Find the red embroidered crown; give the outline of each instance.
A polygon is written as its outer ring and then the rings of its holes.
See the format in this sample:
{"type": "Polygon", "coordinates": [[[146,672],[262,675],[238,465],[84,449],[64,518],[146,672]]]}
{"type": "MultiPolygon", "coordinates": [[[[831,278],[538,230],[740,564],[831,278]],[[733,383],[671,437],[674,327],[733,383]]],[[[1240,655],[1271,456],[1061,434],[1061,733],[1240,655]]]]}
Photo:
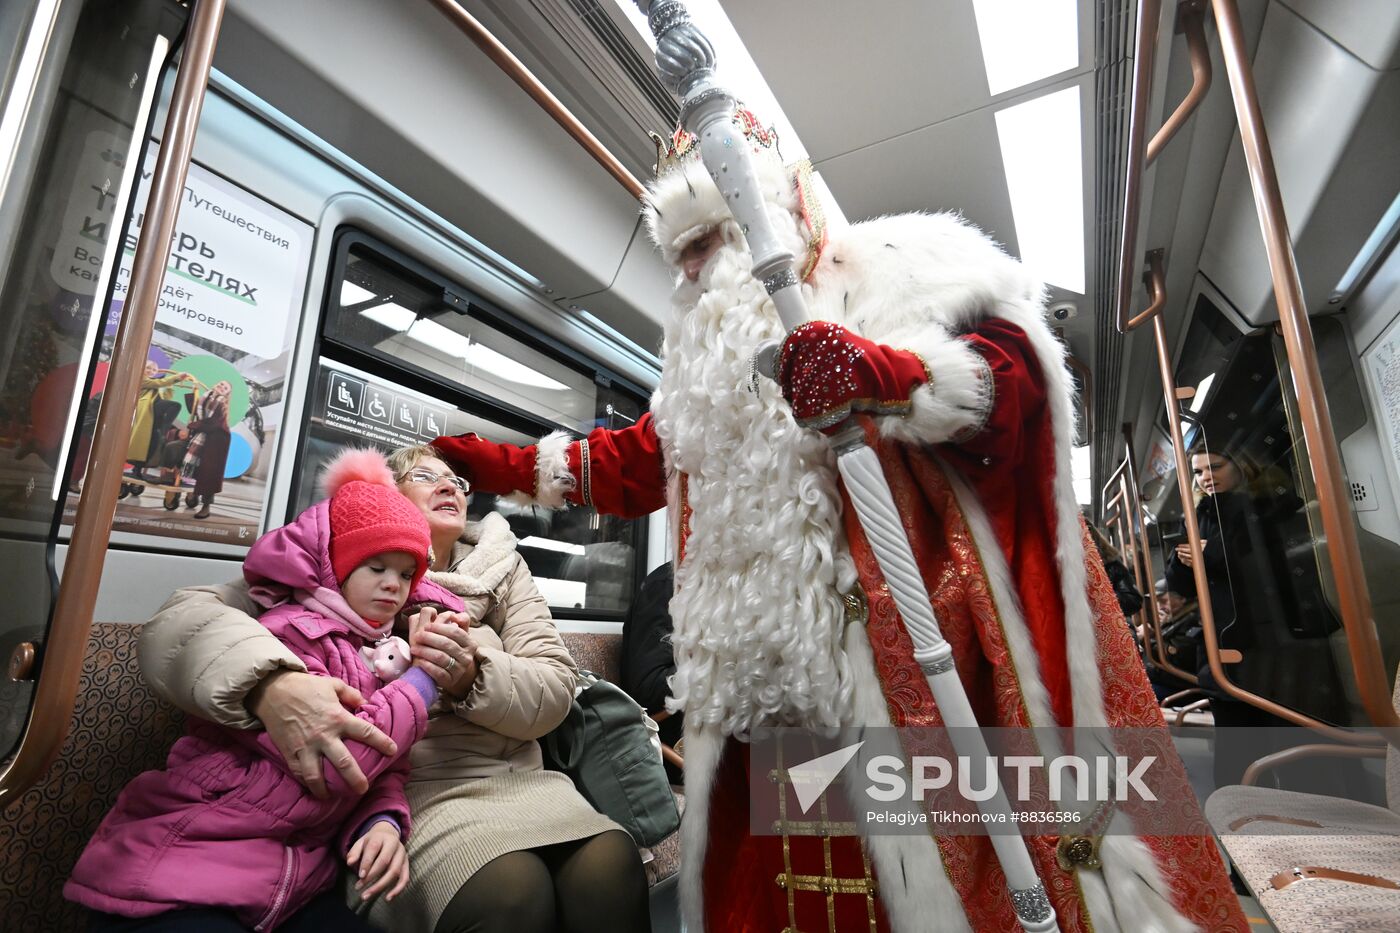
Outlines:
{"type": "MultiPolygon", "coordinates": [[[[654,167],[654,174],[659,177],[682,166],[686,162],[699,159],[700,153],[697,136],[678,126],[668,141],[654,132],[649,134],[657,149],[657,161],[654,167]]],[[[765,127],[751,111],[741,106],[736,109],[732,121],[754,152],[770,152],[778,156],[778,134],[773,127],[765,127]]]]}

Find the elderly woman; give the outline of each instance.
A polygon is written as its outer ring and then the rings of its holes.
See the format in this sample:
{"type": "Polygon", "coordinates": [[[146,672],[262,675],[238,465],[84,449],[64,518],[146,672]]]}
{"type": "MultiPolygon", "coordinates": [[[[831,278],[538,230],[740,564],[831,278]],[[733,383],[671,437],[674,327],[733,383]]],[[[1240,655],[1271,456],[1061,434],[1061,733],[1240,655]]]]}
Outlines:
{"type": "MultiPolygon", "coordinates": [[[[429,622],[413,644],[449,700],[433,709],[427,734],[411,751],[412,774],[407,790],[414,825],[408,843],[411,877],[409,888],[392,902],[374,899],[369,918],[387,930],[447,933],[470,931],[648,931],[647,883],[632,837],[582,799],[566,775],[543,770],[538,738],[562,722],[572,700],[577,672],[503,517],[493,512],[477,523],[466,523],[467,486],[430,446],[396,450],[389,460],[401,490],[427,516],[434,541],[430,579],[459,595],[465,603],[468,628],[441,619],[429,622]]],[[[357,790],[367,785],[343,743],[349,739],[390,751],[393,741],[345,710],[362,702],[357,692],[335,679],[315,677],[252,617],[257,611],[244,583],[178,590],[144,629],[140,644],[141,671],[156,691],[187,711],[231,726],[266,729],[294,772],[313,792],[324,795],[323,758],[357,790]]]]}

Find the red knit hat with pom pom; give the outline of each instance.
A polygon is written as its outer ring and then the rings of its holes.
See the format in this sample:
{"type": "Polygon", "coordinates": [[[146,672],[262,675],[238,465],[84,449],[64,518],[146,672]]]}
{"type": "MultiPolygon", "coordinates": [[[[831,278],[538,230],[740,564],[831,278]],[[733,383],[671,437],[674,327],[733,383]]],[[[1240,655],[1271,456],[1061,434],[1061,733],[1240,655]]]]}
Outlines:
{"type": "Polygon", "coordinates": [[[330,497],[329,516],[331,533],[330,558],[336,581],[343,582],[361,563],[374,556],[390,552],[403,552],[412,555],[417,563],[412,585],[417,584],[428,568],[431,543],[429,525],[421,511],[399,492],[384,456],[377,450],[345,450],[327,466],[323,484],[330,497]]]}

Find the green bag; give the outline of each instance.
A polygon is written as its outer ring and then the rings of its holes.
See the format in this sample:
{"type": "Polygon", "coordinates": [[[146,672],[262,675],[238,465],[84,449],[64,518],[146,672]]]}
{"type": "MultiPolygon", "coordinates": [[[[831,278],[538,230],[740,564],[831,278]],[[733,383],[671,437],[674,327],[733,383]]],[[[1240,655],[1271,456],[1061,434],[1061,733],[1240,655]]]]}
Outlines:
{"type": "Polygon", "coordinates": [[[571,778],[582,795],[599,811],[623,826],[640,846],[652,846],[677,830],[681,818],[645,710],[619,687],[586,671],[580,671],[581,689],[563,723],[541,739],[546,767],[565,773],[571,778]]]}

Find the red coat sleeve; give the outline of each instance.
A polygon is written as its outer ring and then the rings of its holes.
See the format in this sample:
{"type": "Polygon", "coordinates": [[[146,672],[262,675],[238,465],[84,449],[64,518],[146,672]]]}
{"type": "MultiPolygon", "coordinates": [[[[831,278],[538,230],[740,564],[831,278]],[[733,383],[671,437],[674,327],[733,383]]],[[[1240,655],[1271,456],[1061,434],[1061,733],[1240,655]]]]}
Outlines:
{"type": "Polygon", "coordinates": [[[663,456],[652,416],[648,411],[634,425],[618,430],[596,429],[584,440],[571,446],[569,452],[569,468],[575,479],[574,491],[565,494],[572,503],[591,506],[600,513],[636,519],[666,506],[666,480],[663,456]]]}
{"type": "Polygon", "coordinates": [[[971,475],[983,473],[985,467],[993,465],[1021,465],[1030,453],[1026,448],[1028,428],[1038,435],[1047,418],[1047,396],[1034,350],[1022,329],[1007,322],[992,319],[962,339],[984,358],[992,374],[993,394],[992,406],[985,422],[971,437],[942,446],[944,455],[969,467],[971,475]]]}
{"type": "Polygon", "coordinates": [[[595,428],[585,439],[571,441],[559,435],[550,435],[537,444],[524,447],[487,441],[473,434],[439,438],[432,443],[454,469],[470,479],[475,489],[498,495],[522,495],[529,501],[557,507],[565,501],[594,508],[598,513],[629,518],[642,517],[667,505],[664,460],[652,417],[648,411],[634,424],[622,429],[595,428]]]}

